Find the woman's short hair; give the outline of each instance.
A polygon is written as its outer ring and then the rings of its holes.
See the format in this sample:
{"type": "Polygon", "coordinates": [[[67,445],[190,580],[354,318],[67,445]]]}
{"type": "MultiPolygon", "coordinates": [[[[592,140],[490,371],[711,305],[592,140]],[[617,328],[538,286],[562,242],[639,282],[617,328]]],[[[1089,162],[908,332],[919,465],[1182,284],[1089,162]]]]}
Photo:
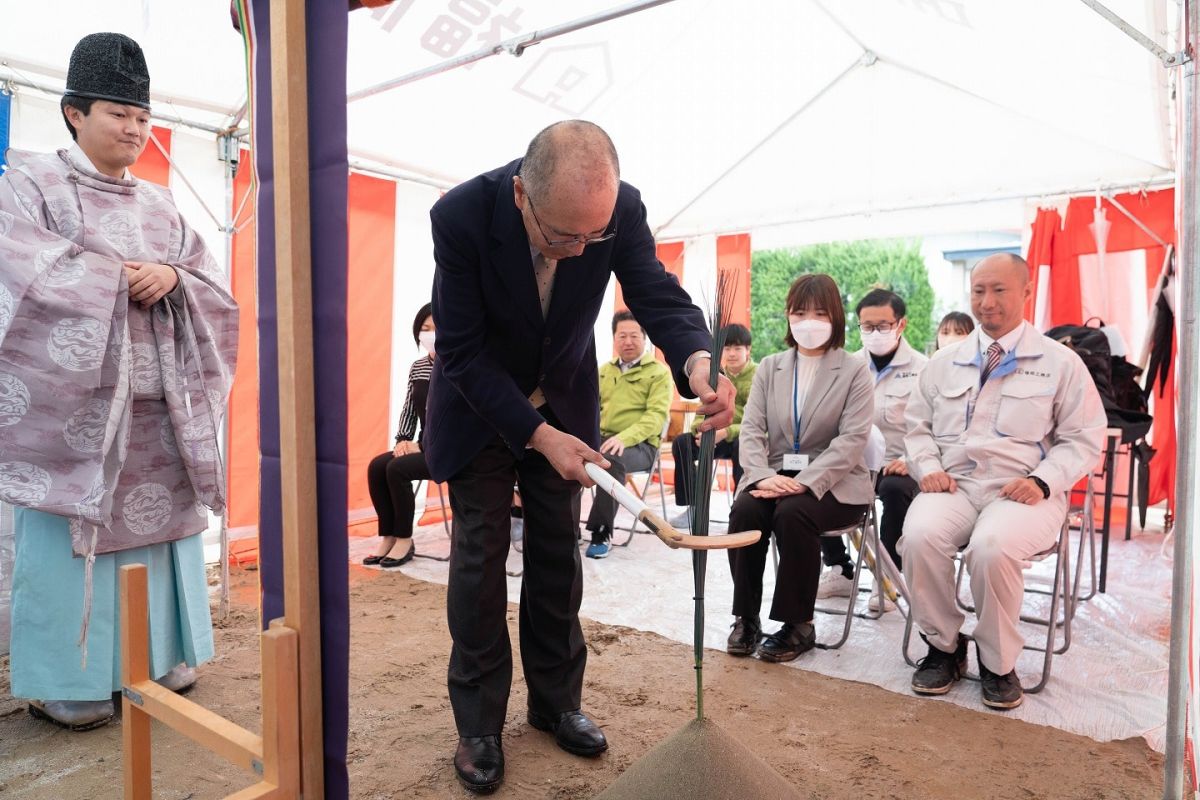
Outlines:
{"type": "Polygon", "coordinates": [[[419,309],[414,319],[412,332],[413,332],[414,343],[420,346],[419,334],[426,320],[432,317],[432,307],[431,303],[427,303],[419,309]]]}
{"type": "MultiPolygon", "coordinates": [[[[846,331],[846,317],[841,295],[836,283],[829,275],[817,273],[801,275],[795,280],[788,292],[786,303],[786,314],[799,313],[810,307],[824,311],[828,314],[832,327],[831,337],[825,349],[844,347],[846,331]]],[[[798,346],[789,327],[785,339],[790,347],[798,346]]]]}
{"type": "Polygon", "coordinates": [[[937,328],[937,332],[941,332],[945,327],[951,329],[950,332],[967,335],[973,332],[975,326],[973,321],[970,316],[965,313],[956,311],[953,311],[946,314],[939,323],[937,328]]]}

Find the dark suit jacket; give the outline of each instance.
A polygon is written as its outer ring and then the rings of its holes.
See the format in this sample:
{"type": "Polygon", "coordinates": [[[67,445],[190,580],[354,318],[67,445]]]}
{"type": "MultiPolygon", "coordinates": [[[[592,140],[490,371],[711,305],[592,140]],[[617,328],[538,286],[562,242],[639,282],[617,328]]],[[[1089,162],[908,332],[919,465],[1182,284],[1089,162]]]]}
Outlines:
{"type": "Polygon", "coordinates": [[[615,239],[587,246],[580,256],[559,261],[549,314],[543,319],[532,266],[528,237],[512,193],[520,159],[454,187],[431,210],[435,265],[432,314],[437,326],[435,364],[430,389],[424,446],[432,476],[439,481],[455,476],[497,433],[520,458],[533,431],[545,420],[526,399],[539,385],[562,427],[594,448],[599,445],[599,402],[594,327],[611,273],[617,275],[628,307],[666,355],[681,395],[693,397],[681,368],[691,353],[712,347],[703,314],[658,259],[638,190],[622,181],[614,213],[615,239]]]}

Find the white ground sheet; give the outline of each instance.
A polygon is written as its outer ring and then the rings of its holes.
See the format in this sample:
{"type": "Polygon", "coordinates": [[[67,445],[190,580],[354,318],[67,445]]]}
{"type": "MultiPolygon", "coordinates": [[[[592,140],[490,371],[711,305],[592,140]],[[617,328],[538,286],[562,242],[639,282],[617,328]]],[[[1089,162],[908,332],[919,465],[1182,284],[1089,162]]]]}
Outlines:
{"type": "MultiPolygon", "coordinates": [[[[1107,592],[1079,605],[1070,650],[1054,659],[1050,684],[1039,694],[1026,696],[1024,704],[1006,715],[1107,741],[1142,735],[1155,750],[1163,751],[1165,730],[1171,564],[1163,555],[1162,509],[1151,509],[1146,532],[1138,531],[1135,519],[1133,540],[1123,541],[1123,525],[1113,524],[1107,592]]],[[[666,548],[654,537],[643,533],[602,560],[584,559],[584,594],[581,614],[596,621],[654,632],[676,641],[691,643],[693,630],[693,583],[690,552],[666,548]]],[[[855,619],[847,643],[838,651],[815,650],[782,667],[810,670],[838,678],[869,683],[907,695],[912,671],[900,656],[905,617],[895,610],[879,620],[855,619]]],[[[731,621],[732,584],[724,552],[709,555],[707,572],[705,646],[722,651],[731,621]]],[[[445,556],[450,548],[441,524],[418,529],[414,537],[418,553],[445,556]]],[[[445,584],[448,564],[418,557],[400,569],[414,578],[445,584]]],[[[976,683],[963,680],[946,696],[928,702],[951,702],[985,714],[976,683]]],[[[1025,686],[1035,684],[1042,665],[1041,654],[1025,651],[1017,668],[1025,686]]],[[[832,641],[840,636],[843,617],[818,613],[818,641],[832,641]]],[[[351,538],[351,560],[357,563],[376,548],[376,538],[351,538]]],[[[769,561],[765,578],[763,620],[768,633],[776,627],[767,620],[774,580],[769,561]]],[[[1052,562],[1035,564],[1026,583],[1048,585],[1052,562]]],[[[713,494],[713,519],[727,519],[727,504],[723,493],[713,494]]],[[[508,600],[519,603],[520,577],[508,578],[508,600]]],[[[1026,625],[1028,643],[1045,637],[1045,629],[1026,625]]],[[[915,659],[925,654],[924,644],[914,634],[910,652],[915,659]]],[[[1029,609],[1044,609],[1046,598],[1026,595],[1029,609]]],[[[521,568],[521,554],[510,551],[508,569],[515,572],[521,568]]],[[[690,659],[680,659],[680,675],[690,671],[690,659]]],[[[622,511],[617,525],[628,524],[631,517],[622,511]]],[[[977,670],[972,647],[969,670],[977,670]]],[[[1085,561],[1083,594],[1089,585],[1085,561]]],[[[865,593],[857,606],[866,610],[865,593]]],[[[585,492],[584,517],[590,500],[585,492]]]]}

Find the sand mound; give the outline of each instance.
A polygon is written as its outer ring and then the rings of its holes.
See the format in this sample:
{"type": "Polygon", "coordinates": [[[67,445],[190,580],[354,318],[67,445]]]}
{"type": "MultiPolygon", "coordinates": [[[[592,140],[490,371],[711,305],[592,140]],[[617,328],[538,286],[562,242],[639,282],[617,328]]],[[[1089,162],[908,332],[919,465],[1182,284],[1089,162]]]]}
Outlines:
{"type": "Polygon", "coordinates": [[[760,758],[712,721],[705,719],[692,721],[637,761],[603,792],[597,796],[597,800],[644,800],[648,798],[705,798],[709,800],[787,800],[801,797],[798,791],[760,758]]]}

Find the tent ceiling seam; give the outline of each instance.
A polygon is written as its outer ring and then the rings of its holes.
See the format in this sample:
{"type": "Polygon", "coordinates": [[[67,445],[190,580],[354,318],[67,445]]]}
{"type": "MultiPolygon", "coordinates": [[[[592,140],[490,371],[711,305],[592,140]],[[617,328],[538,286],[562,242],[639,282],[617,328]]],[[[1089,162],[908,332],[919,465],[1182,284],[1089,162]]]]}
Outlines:
{"type": "Polygon", "coordinates": [[[545,41],[674,1],[670,0],[638,0],[594,14],[501,41],[494,45],[451,59],[348,93],[347,104],[429,77],[480,61],[505,52],[519,58],[527,48],[545,41]]]}
{"type": "Polygon", "coordinates": [[[1100,148],[1110,153],[1135,160],[1145,165],[1164,172],[1174,171],[1172,166],[1160,164],[1145,157],[1124,151],[1101,142],[1095,141],[1072,131],[1062,129],[1050,122],[1023,112],[952,82],[905,63],[880,54],[880,60],[896,68],[977,100],[983,103],[1029,121],[1049,128],[1065,135],[1100,148]]]}
{"type": "Polygon", "coordinates": [[[790,125],[823,97],[854,70],[874,62],[875,55],[869,51],[865,51],[846,67],[829,82],[808,99],[796,110],[724,170],[719,175],[665,221],[655,228],[653,232],[655,236],[689,209],[754,154],[790,125]]]}

